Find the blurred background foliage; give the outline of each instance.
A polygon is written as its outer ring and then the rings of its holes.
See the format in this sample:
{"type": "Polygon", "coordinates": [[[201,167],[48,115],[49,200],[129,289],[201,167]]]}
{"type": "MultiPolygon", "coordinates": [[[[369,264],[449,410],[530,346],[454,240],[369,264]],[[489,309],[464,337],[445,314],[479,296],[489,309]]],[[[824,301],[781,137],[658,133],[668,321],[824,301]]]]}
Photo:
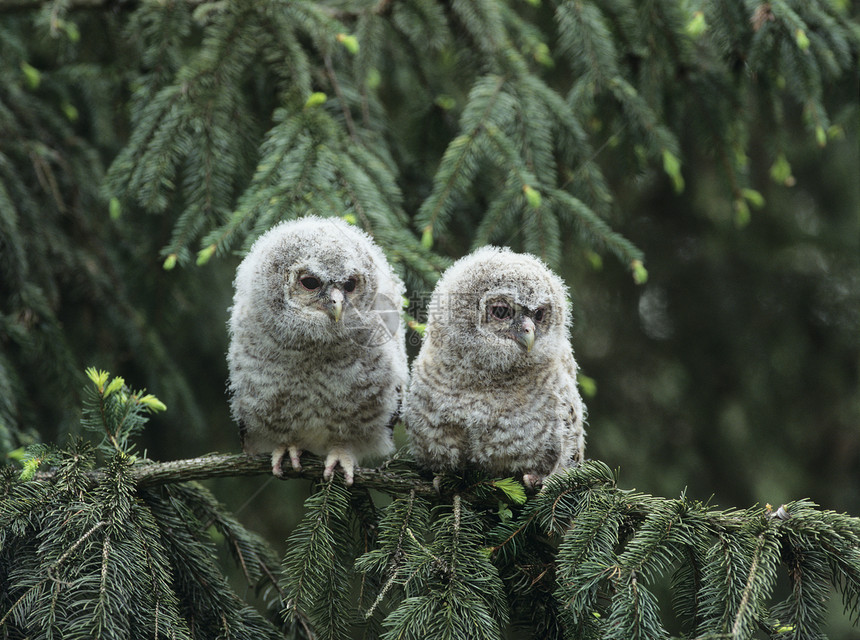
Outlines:
{"type": "MultiPolygon", "coordinates": [[[[416,316],[440,269],[482,241],[540,253],[568,281],[574,309],[573,342],[582,369],[589,413],[587,454],[621,470],[621,484],[662,496],[688,495],[729,507],[809,497],[825,508],[860,514],[860,95],[858,3],[833,0],[543,2],[519,0],[376,2],[2,2],[0,6],[0,455],[35,441],[63,442],[77,429],[84,367],[107,368],[158,395],[170,409],[151,421],[144,439],[149,458],[164,460],[239,449],[225,396],[226,323],[233,273],[248,242],[276,220],[309,212],[348,216],[374,234],[409,282],[416,316]]],[[[278,549],[299,516],[306,485],[253,478],[211,481],[213,492],[278,549]]]]}

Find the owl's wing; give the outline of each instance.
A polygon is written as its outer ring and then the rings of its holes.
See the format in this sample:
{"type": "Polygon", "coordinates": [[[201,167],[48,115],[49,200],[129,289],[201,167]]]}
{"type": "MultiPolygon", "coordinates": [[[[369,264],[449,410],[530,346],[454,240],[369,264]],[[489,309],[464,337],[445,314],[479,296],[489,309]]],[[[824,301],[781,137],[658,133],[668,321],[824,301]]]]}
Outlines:
{"type": "Polygon", "coordinates": [[[248,431],[247,426],[243,419],[237,419],[238,428],[240,441],[240,445],[244,451],[246,444],[246,440],[248,431]]]}
{"type": "Polygon", "coordinates": [[[386,425],[389,430],[393,431],[397,423],[402,417],[403,400],[402,387],[398,386],[396,389],[397,399],[397,404],[386,425]]]}
{"type": "Polygon", "coordinates": [[[567,461],[566,466],[574,466],[582,463],[584,459],[585,437],[584,423],[586,410],[577,385],[577,365],[571,353],[565,359],[564,365],[566,382],[564,391],[565,395],[564,401],[565,409],[563,418],[564,441],[566,453],[564,457],[567,461]]]}

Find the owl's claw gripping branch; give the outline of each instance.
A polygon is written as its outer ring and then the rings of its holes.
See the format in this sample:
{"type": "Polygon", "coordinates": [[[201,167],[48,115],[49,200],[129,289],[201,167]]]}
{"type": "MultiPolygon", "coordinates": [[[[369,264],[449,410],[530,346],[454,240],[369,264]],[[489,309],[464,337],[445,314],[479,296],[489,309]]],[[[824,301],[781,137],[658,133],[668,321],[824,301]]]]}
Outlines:
{"type": "Polygon", "coordinates": [[[329,453],[325,461],[325,467],[323,475],[326,480],[330,478],[336,466],[339,462],[344,472],[345,482],[346,486],[351,486],[354,480],[355,458],[350,451],[342,448],[333,448],[329,453]]]}
{"type": "Polygon", "coordinates": [[[522,480],[525,487],[532,490],[539,488],[543,481],[543,476],[535,473],[528,473],[524,474],[522,480]]]}
{"type": "Polygon", "coordinates": [[[283,477],[282,464],[282,460],[286,450],[286,447],[279,447],[272,451],[271,462],[273,476],[279,477],[283,477]]]}
{"type": "Polygon", "coordinates": [[[289,446],[281,446],[276,448],[272,453],[271,464],[272,462],[272,472],[275,477],[283,477],[283,469],[282,465],[285,454],[289,454],[292,469],[297,472],[301,472],[302,468],[300,458],[303,450],[293,445],[289,446]]]}
{"type": "Polygon", "coordinates": [[[302,455],[302,450],[296,446],[293,445],[288,447],[288,451],[290,456],[291,465],[293,469],[297,472],[301,472],[302,468],[300,460],[300,456],[302,455]]]}

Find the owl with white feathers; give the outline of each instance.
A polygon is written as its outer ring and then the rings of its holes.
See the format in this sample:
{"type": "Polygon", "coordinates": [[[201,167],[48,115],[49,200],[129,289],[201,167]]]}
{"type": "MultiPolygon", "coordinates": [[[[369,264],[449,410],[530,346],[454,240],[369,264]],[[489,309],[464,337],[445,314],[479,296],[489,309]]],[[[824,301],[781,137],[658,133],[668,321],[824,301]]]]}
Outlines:
{"type": "Polygon", "coordinates": [[[235,292],[229,323],[230,344],[228,353],[229,391],[232,415],[239,426],[243,449],[248,453],[271,453],[273,474],[280,475],[283,458],[288,457],[292,468],[300,471],[303,450],[325,457],[324,477],[329,478],[339,463],[348,486],[352,484],[356,465],[367,457],[383,456],[393,451],[392,426],[398,415],[408,374],[403,323],[400,312],[404,286],[370,235],[340,219],[309,216],[279,224],[257,239],[237,270],[234,284],[235,292]]]}
{"type": "Polygon", "coordinates": [[[412,376],[404,404],[404,419],[417,462],[436,473],[477,467],[495,476],[514,474],[522,478],[526,485],[534,487],[551,473],[583,462],[585,408],[576,384],[577,369],[569,339],[570,311],[564,282],[536,257],[502,248],[484,247],[454,263],[441,277],[430,299],[424,341],[412,368],[412,376]]]}

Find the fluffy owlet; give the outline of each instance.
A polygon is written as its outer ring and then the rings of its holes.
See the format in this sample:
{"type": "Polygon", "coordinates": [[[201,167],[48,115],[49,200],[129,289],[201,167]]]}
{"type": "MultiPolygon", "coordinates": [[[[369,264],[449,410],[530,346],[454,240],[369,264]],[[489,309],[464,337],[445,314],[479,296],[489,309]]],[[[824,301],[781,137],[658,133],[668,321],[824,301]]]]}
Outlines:
{"type": "Polygon", "coordinates": [[[487,246],[456,262],[441,277],[430,300],[424,342],[413,365],[412,378],[403,409],[416,461],[437,473],[474,465],[494,475],[521,474],[526,485],[533,486],[556,470],[580,463],[584,454],[584,408],[576,383],[577,367],[569,341],[570,314],[563,281],[534,256],[487,246]]]}
{"type": "Polygon", "coordinates": [[[324,457],[326,479],[340,462],[348,485],[352,483],[355,465],[365,457],[388,454],[393,448],[391,425],[397,416],[408,373],[400,308],[405,288],[369,235],[338,218],[307,217],[275,226],[257,240],[237,270],[229,328],[231,339],[228,355],[232,415],[239,426],[244,450],[249,453],[271,452],[273,473],[280,476],[282,459],[288,453],[293,469],[300,470],[300,454],[305,450],[324,457]]]}

